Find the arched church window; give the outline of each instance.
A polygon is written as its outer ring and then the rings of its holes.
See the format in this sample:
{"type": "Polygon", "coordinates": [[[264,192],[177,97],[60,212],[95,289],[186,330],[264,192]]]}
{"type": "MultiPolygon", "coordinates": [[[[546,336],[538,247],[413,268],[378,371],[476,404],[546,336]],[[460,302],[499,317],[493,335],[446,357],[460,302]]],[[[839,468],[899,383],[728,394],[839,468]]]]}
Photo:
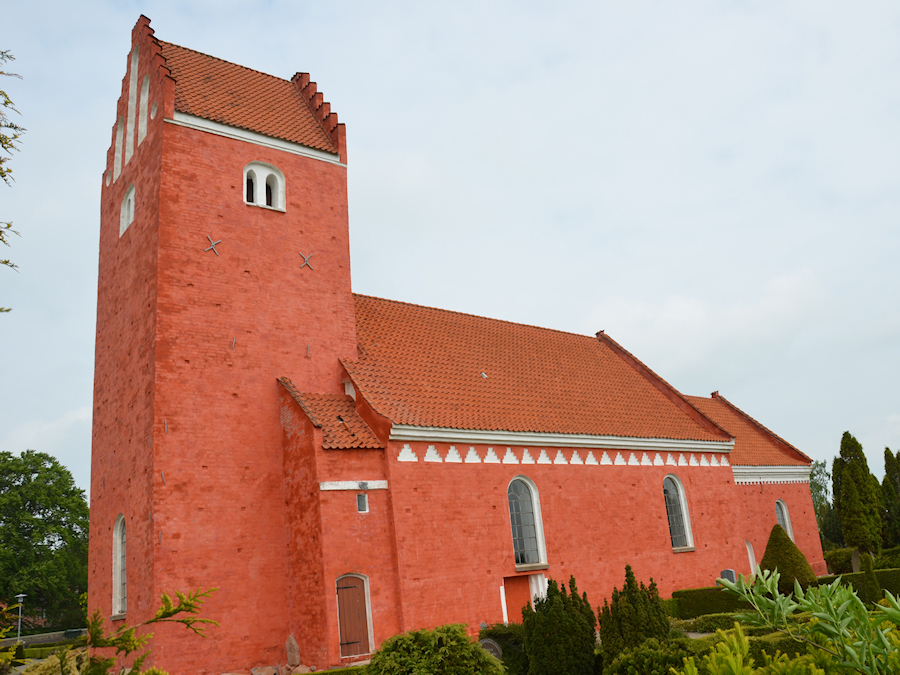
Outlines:
{"type": "Polygon", "coordinates": [[[785,503],[781,499],[777,499],[775,504],[776,518],[778,523],[785,531],[792,540],[794,539],[788,509],[785,503]]]}
{"type": "Polygon", "coordinates": [[[680,480],[675,475],[669,475],[664,480],[664,496],[672,548],[676,550],[694,547],[688,510],[683,487],[680,480]]]}
{"type": "Polygon", "coordinates": [[[510,483],[508,489],[508,497],[511,528],[515,561],[517,566],[546,563],[546,557],[540,508],[536,486],[528,479],[520,476],[513,479],[510,483]]]}
{"type": "Polygon", "coordinates": [[[119,514],[116,520],[113,532],[113,577],[112,581],[113,595],[113,601],[112,608],[113,614],[125,614],[127,609],[126,536],[126,523],[123,515],[119,514]]]}
{"type": "Polygon", "coordinates": [[[285,181],[283,173],[274,166],[260,162],[252,162],[244,168],[245,186],[245,204],[285,211],[286,200],[285,191],[285,181]]]}

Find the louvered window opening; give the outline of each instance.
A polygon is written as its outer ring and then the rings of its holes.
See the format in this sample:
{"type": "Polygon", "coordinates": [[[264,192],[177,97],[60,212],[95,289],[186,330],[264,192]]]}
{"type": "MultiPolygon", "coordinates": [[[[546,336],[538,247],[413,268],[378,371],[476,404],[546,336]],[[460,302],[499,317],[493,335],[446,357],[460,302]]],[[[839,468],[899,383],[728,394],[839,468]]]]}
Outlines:
{"type": "Polygon", "coordinates": [[[674,481],[669,477],[664,480],[664,492],[666,508],[671,540],[673,548],[680,548],[688,545],[681,499],[678,488],[674,481]]]}
{"type": "Polygon", "coordinates": [[[516,565],[540,563],[538,547],[533,500],[531,491],[527,484],[520,480],[515,480],[509,485],[508,493],[510,516],[515,558],[516,565]]]}

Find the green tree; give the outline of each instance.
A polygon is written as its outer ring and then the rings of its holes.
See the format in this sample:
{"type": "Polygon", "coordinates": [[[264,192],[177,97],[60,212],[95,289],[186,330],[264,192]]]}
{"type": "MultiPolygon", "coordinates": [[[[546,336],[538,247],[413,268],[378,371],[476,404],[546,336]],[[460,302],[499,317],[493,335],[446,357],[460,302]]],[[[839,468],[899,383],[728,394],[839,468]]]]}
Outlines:
{"type": "Polygon", "coordinates": [[[594,669],[596,637],[596,618],[585,594],[579,596],[574,577],[570,577],[568,594],[565,585],[559,586],[555,580],[549,580],[546,596],[535,601],[534,610],[529,604],[523,610],[523,622],[525,629],[525,651],[529,661],[529,675],[591,675],[594,669]]]}
{"type": "Polygon", "coordinates": [[[42,614],[51,626],[62,628],[82,627],[85,621],[79,600],[82,593],[87,590],[88,508],[83,491],[75,486],[71,473],[54,458],[47,454],[28,450],[17,456],[7,452],[0,452],[0,601],[14,602],[14,595],[26,593],[25,615],[42,614]]]}
{"type": "Polygon", "coordinates": [[[630,565],[626,565],[625,583],[621,591],[614,587],[610,603],[605,601],[599,612],[599,626],[601,649],[604,667],[608,667],[619,654],[628,649],[633,649],[649,638],[667,640],[670,624],[655,583],[652,579],[649,588],[642,582],[638,583],[630,565]]]}
{"type": "Polygon", "coordinates": [[[835,458],[832,470],[834,505],[840,519],[845,545],[869,552],[879,552],[881,547],[881,490],[876,478],[870,474],[861,444],[848,432],[843,433],[840,449],[840,456],[835,458]]]}
{"type": "Polygon", "coordinates": [[[885,547],[892,547],[900,545],[900,450],[894,455],[889,448],[885,448],[884,460],[885,464],[885,474],[881,485],[882,499],[883,542],[885,547]]]}
{"type": "Polygon", "coordinates": [[[801,587],[805,589],[816,583],[816,576],[804,555],[790,538],[780,524],[775,524],[771,530],[764,555],[758,566],[762,569],[773,571],[777,569],[780,574],[781,584],[779,588],[782,593],[788,594],[793,590],[795,581],[800,583],[801,587]]]}
{"type": "MultiPolygon", "coordinates": [[[[4,90],[0,90],[0,151],[0,177],[8,186],[13,179],[11,170],[8,166],[13,151],[18,150],[18,142],[25,129],[11,121],[6,110],[18,113],[8,95],[4,90]]],[[[9,235],[18,233],[12,229],[12,222],[2,221],[0,225],[0,243],[9,246],[9,235]]],[[[14,60],[14,56],[8,51],[0,50],[0,65],[14,60]]],[[[15,269],[16,265],[8,259],[0,259],[0,264],[15,269]]],[[[0,76],[14,77],[18,78],[18,75],[0,70],[0,76]]],[[[10,309],[0,307],[0,312],[6,312],[10,309]]]]}

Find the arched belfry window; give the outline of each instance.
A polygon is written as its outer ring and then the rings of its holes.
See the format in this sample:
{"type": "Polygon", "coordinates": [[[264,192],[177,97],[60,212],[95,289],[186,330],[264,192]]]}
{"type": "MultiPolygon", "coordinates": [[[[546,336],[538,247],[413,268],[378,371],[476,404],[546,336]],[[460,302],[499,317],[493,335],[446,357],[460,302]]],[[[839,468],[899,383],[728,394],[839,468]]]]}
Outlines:
{"type": "Polygon", "coordinates": [[[672,547],[676,550],[693,547],[693,542],[688,508],[683,486],[677,476],[669,475],[664,480],[663,485],[666,511],[672,547]]]}
{"type": "Polygon", "coordinates": [[[127,579],[126,562],[127,558],[126,549],[126,524],[123,514],[118,514],[113,531],[113,572],[112,587],[113,593],[112,611],[114,615],[127,613],[127,579]]]}
{"type": "Polygon", "coordinates": [[[775,504],[776,518],[778,523],[785,531],[792,540],[794,538],[792,530],[788,508],[784,502],[781,499],[777,499],[775,504]]]}
{"type": "Polygon", "coordinates": [[[245,196],[245,204],[252,205],[284,211],[286,203],[284,175],[280,170],[271,165],[259,162],[252,162],[244,168],[245,196]]]}
{"type": "Polygon", "coordinates": [[[508,486],[508,495],[510,519],[514,553],[516,566],[546,564],[546,556],[539,499],[536,487],[533,482],[524,477],[520,476],[513,479],[508,486]]]}

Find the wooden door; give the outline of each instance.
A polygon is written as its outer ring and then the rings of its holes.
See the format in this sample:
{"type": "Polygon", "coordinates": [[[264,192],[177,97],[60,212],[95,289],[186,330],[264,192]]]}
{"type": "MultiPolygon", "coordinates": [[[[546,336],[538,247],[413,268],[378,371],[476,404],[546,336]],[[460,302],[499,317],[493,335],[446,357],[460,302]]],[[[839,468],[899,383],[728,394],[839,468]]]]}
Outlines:
{"type": "Polygon", "coordinates": [[[369,632],[366,597],[365,581],[358,577],[348,576],[337,580],[337,594],[341,653],[342,657],[352,656],[370,653],[369,632]]]}

